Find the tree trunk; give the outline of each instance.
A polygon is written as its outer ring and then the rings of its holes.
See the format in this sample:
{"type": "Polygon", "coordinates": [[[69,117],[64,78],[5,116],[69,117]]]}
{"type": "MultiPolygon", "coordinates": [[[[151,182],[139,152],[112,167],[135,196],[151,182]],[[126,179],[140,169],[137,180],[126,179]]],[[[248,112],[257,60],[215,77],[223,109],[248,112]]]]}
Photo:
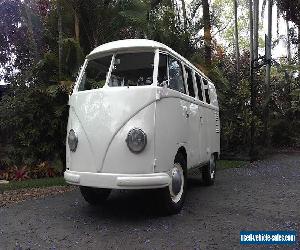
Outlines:
{"type": "Polygon", "coordinates": [[[249,0],[249,22],[250,38],[250,62],[252,62],[253,58],[253,4],[252,0],[249,0]]]}
{"type": "Polygon", "coordinates": [[[211,34],[210,12],[209,4],[208,0],[202,0],[203,12],[204,31],[204,35],[205,51],[205,63],[207,68],[210,68],[211,66],[211,60],[212,54],[211,43],[212,39],[211,34]]]}
{"type": "Polygon", "coordinates": [[[280,10],[278,6],[277,7],[277,15],[276,19],[277,23],[276,24],[277,28],[276,26],[276,33],[278,39],[279,37],[279,28],[280,14],[280,10]]]}
{"type": "Polygon", "coordinates": [[[265,89],[266,95],[265,93],[266,98],[264,108],[264,141],[268,147],[270,142],[269,137],[268,129],[269,123],[269,109],[270,95],[271,97],[270,90],[270,80],[271,62],[272,56],[271,52],[272,44],[272,14],[273,0],[269,0],[268,3],[268,32],[266,42],[266,55],[267,63],[266,68],[265,89]]]}
{"type": "Polygon", "coordinates": [[[177,1],[173,0],[172,3],[173,8],[172,6],[172,8],[174,13],[176,14],[177,21],[179,24],[181,20],[180,17],[180,11],[178,6],[177,1]]]}
{"type": "Polygon", "coordinates": [[[79,44],[80,40],[80,33],[79,22],[79,18],[77,13],[76,10],[74,16],[75,35],[75,39],[79,44]]]}
{"type": "Polygon", "coordinates": [[[184,28],[185,32],[187,32],[187,16],[186,11],[185,0],[181,0],[183,14],[184,28]]]}
{"type": "Polygon", "coordinates": [[[298,64],[300,68],[300,23],[298,26],[298,64]]]}
{"type": "Polygon", "coordinates": [[[59,68],[59,81],[61,81],[62,73],[62,13],[61,0],[57,0],[57,6],[58,24],[58,36],[59,34],[58,41],[58,56],[59,60],[58,64],[59,68]]]}
{"type": "Polygon", "coordinates": [[[249,0],[249,19],[250,39],[250,78],[251,98],[250,96],[251,102],[251,112],[252,116],[250,128],[250,151],[249,153],[251,161],[255,160],[256,156],[255,149],[255,127],[254,118],[256,102],[256,91],[254,78],[253,59],[254,59],[253,42],[253,4],[252,0],[249,0]]]}
{"type": "Polygon", "coordinates": [[[289,24],[288,20],[286,20],[287,36],[287,62],[290,66],[291,62],[291,52],[290,39],[289,28],[289,24]]]}
{"type": "MultiPolygon", "coordinates": [[[[62,54],[63,50],[62,45],[63,34],[62,27],[62,3],[61,1],[63,0],[57,0],[57,11],[58,21],[57,25],[58,31],[58,63],[59,73],[58,78],[59,84],[62,79],[62,54]]],[[[63,164],[63,168],[62,175],[66,168],[66,158],[65,145],[63,142],[61,145],[60,153],[59,151],[59,156],[63,164]]]]}
{"type": "Polygon", "coordinates": [[[239,45],[238,28],[238,20],[237,11],[238,7],[237,4],[237,0],[234,0],[234,5],[235,21],[235,44],[236,60],[236,79],[237,85],[239,82],[239,74],[240,70],[239,59],[240,58],[239,45]]]}
{"type": "Polygon", "coordinates": [[[253,9],[254,14],[253,16],[254,26],[253,24],[254,32],[254,39],[253,43],[254,49],[254,60],[258,58],[258,49],[259,43],[258,45],[259,29],[259,0],[254,0],[253,9]]]}
{"type": "Polygon", "coordinates": [[[37,62],[38,58],[38,50],[36,41],[34,37],[34,34],[32,24],[30,9],[28,5],[29,5],[28,0],[26,0],[24,3],[24,7],[26,18],[25,18],[27,23],[28,33],[28,37],[31,49],[32,49],[34,58],[34,62],[37,62]]]}

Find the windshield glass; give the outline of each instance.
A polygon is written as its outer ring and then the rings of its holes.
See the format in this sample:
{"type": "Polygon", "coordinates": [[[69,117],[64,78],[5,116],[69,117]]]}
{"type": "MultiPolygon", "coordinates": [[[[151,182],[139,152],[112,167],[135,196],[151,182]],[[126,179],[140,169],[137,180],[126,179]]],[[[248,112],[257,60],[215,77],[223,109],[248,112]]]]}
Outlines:
{"type": "Polygon", "coordinates": [[[113,87],[118,86],[138,86],[151,85],[153,81],[154,52],[143,52],[139,53],[133,53],[117,54],[115,57],[114,64],[113,66],[109,83],[109,86],[113,87]]]}
{"type": "MultiPolygon", "coordinates": [[[[153,82],[154,52],[140,52],[138,53],[129,53],[115,54],[112,67],[110,78],[108,82],[108,86],[112,87],[125,86],[138,86],[151,85],[153,82]]],[[[87,65],[83,73],[78,89],[78,91],[82,91],[87,90],[101,88],[105,85],[107,76],[111,65],[112,55],[107,56],[99,58],[88,61],[87,65]]]]}
{"type": "Polygon", "coordinates": [[[112,55],[100,58],[98,58],[93,60],[89,60],[87,65],[85,69],[79,85],[78,91],[82,91],[87,90],[101,88],[103,87],[106,81],[107,72],[109,71],[110,63],[111,65],[111,61],[112,55]]]}

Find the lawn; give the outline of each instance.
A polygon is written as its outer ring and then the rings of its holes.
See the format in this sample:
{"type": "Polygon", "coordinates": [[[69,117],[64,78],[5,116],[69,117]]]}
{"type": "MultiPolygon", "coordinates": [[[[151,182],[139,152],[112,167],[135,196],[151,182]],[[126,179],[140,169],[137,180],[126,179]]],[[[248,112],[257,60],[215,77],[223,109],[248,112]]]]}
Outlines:
{"type": "Polygon", "coordinates": [[[2,190],[11,190],[27,188],[38,188],[54,186],[63,186],[67,185],[63,177],[54,177],[50,178],[32,179],[21,181],[10,181],[9,184],[3,185],[2,190]]]}
{"type": "Polygon", "coordinates": [[[232,168],[236,168],[243,167],[248,164],[249,164],[249,161],[232,160],[220,160],[218,161],[217,162],[217,169],[220,170],[232,168]]]}

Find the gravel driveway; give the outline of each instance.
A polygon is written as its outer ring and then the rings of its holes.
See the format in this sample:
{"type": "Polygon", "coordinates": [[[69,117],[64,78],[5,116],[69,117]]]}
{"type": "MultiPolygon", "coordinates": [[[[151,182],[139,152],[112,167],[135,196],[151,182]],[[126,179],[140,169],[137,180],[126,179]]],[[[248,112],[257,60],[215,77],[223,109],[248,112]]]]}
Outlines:
{"type": "MultiPolygon", "coordinates": [[[[114,191],[104,207],[93,208],[83,201],[78,190],[62,194],[35,200],[30,200],[0,208],[0,249],[143,249],[241,249],[239,242],[239,231],[244,230],[296,230],[300,235],[300,154],[278,154],[266,160],[255,163],[245,168],[230,169],[217,172],[216,185],[209,187],[202,186],[200,178],[194,178],[189,181],[189,189],[184,208],[180,214],[167,217],[161,217],[155,212],[160,203],[155,200],[151,191],[114,191]]],[[[300,249],[299,241],[296,245],[277,249],[300,249]]]]}

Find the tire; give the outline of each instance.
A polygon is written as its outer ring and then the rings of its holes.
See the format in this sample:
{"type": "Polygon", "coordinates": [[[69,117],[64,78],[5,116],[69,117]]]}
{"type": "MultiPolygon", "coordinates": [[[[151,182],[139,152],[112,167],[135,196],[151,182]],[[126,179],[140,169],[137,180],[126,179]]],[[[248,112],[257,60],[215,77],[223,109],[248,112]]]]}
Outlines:
{"type": "Polygon", "coordinates": [[[186,194],[187,181],[186,160],[184,156],[180,153],[178,153],[175,158],[174,163],[174,167],[172,170],[172,174],[173,172],[174,171],[178,171],[182,181],[180,186],[180,190],[178,193],[179,187],[177,184],[177,195],[173,193],[172,187],[173,185],[172,180],[170,185],[169,186],[159,190],[160,194],[159,196],[160,200],[161,203],[162,201],[162,207],[161,212],[165,215],[167,215],[176,214],[180,212],[183,206],[186,194]]]}
{"type": "Polygon", "coordinates": [[[202,172],[202,178],[205,185],[210,186],[208,185],[213,185],[215,181],[216,175],[216,157],[212,154],[210,158],[210,159],[209,163],[205,166],[203,167],[202,172]]]}
{"type": "Polygon", "coordinates": [[[111,189],[96,188],[90,187],[80,186],[80,190],[83,197],[89,204],[94,206],[102,204],[106,201],[109,196],[111,189]]]}

